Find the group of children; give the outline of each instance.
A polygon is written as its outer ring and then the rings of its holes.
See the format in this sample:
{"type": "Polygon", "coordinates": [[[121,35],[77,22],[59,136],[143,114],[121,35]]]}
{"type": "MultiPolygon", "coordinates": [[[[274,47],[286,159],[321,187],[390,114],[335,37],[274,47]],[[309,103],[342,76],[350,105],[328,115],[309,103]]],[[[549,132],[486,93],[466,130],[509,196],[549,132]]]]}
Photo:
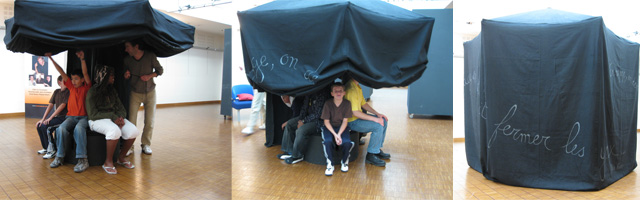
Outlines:
{"type": "Polygon", "coordinates": [[[67,144],[72,134],[76,144],[76,156],[78,160],[74,172],[84,172],[89,166],[86,149],[87,142],[86,137],[87,128],[99,133],[104,134],[107,141],[107,156],[102,168],[109,174],[117,174],[112,158],[118,141],[121,136],[124,140],[124,144],[116,162],[126,168],[131,169],[135,167],[131,162],[126,159],[126,150],[130,149],[139,131],[134,125],[126,119],[126,112],[113,87],[114,79],[114,69],[105,65],[98,66],[95,80],[97,85],[93,85],[88,73],[83,51],[77,51],[76,55],[81,61],[81,70],[73,70],[69,77],[53,59],[50,52],[45,54],[52,62],[59,73],[58,82],[61,88],[54,91],[49,104],[42,119],[36,123],[43,147],[47,146],[47,150],[41,150],[37,153],[47,153],[43,158],[55,158],[49,167],[54,168],[63,165],[67,144]],[[55,133],[55,146],[51,134],[47,134],[47,128],[60,124],[55,133]],[[51,116],[47,116],[55,104],[56,109],[51,116]]]}

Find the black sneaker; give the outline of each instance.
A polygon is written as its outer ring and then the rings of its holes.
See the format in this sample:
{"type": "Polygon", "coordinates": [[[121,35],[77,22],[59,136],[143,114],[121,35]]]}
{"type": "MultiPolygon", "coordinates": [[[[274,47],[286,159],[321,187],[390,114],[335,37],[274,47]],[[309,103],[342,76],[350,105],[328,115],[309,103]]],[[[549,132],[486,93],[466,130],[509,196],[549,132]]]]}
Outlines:
{"type": "Polygon", "coordinates": [[[390,159],[390,154],[386,153],[385,153],[381,150],[380,149],[380,153],[376,154],[375,155],[381,159],[390,159]]]}
{"type": "Polygon", "coordinates": [[[297,158],[292,156],[290,157],[285,159],[285,162],[288,164],[294,164],[299,162],[303,160],[303,157],[299,157],[297,158]]]}
{"type": "Polygon", "coordinates": [[[278,159],[285,160],[287,158],[291,157],[291,154],[287,153],[281,153],[283,154],[279,154],[277,155],[278,159]]]}
{"type": "Polygon", "coordinates": [[[376,166],[384,167],[387,164],[384,161],[379,158],[376,154],[368,153],[367,153],[365,162],[371,164],[375,165],[376,166]]]}

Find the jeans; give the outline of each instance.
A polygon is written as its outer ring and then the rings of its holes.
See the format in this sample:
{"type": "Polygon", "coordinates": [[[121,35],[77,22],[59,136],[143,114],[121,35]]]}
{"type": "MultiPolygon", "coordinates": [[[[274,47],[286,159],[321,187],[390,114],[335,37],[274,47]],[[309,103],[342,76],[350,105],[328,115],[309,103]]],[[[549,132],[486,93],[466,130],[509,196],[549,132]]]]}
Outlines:
{"type": "Polygon", "coordinates": [[[283,135],[281,149],[284,152],[288,153],[292,153],[293,151],[293,146],[295,138],[295,134],[297,126],[298,117],[294,117],[287,121],[287,123],[283,132],[283,135]]]}
{"type": "Polygon", "coordinates": [[[50,142],[52,142],[52,140],[49,140],[49,138],[47,132],[48,127],[57,125],[62,123],[65,119],[65,117],[63,116],[59,116],[52,118],[47,125],[43,124],[41,124],[37,127],[37,131],[39,135],[43,149],[47,149],[50,142]]]}
{"type": "MultiPolygon", "coordinates": [[[[371,132],[369,144],[367,150],[368,153],[376,154],[380,153],[380,150],[383,146],[386,134],[387,126],[387,120],[384,121],[384,127],[377,123],[372,121],[359,119],[348,123],[348,125],[351,129],[351,130],[364,133],[371,132]]],[[[375,115],[368,114],[372,116],[378,117],[375,115]]]]}
{"type": "Polygon", "coordinates": [[[144,104],[144,125],[142,134],[141,139],[141,144],[146,146],[150,146],[153,132],[154,125],[154,121],[156,106],[156,94],[155,89],[149,92],[145,93],[130,92],[130,96],[129,107],[128,119],[133,125],[138,126],[137,121],[138,111],[140,107],[141,103],[144,104]]]}
{"type": "Polygon", "coordinates": [[[65,121],[60,125],[56,131],[56,141],[58,150],[57,153],[57,157],[61,157],[61,158],[65,156],[65,149],[67,146],[69,134],[73,129],[73,135],[76,145],[76,158],[87,158],[87,153],[86,146],[87,142],[86,135],[86,131],[88,127],[88,116],[67,116],[65,121]]]}
{"type": "Polygon", "coordinates": [[[303,156],[303,152],[306,151],[308,141],[310,135],[319,133],[318,132],[316,120],[309,122],[305,123],[299,128],[297,128],[297,118],[293,118],[296,119],[293,123],[288,123],[285,128],[285,132],[283,135],[283,146],[285,141],[287,137],[292,138],[291,134],[295,134],[293,142],[293,147],[289,146],[289,149],[285,150],[283,147],[283,151],[291,153],[292,157],[298,158],[303,156]]]}
{"type": "MultiPolygon", "coordinates": [[[[324,125],[321,129],[322,131],[322,135],[324,151],[325,156],[329,165],[333,165],[332,161],[333,159],[333,152],[336,146],[336,142],[335,141],[334,136],[324,125]]],[[[350,139],[350,130],[348,125],[341,136],[342,142],[341,147],[342,159],[342,163],[348,164],[351,150],[355,145],[350,139]]],[[[332,127],[337,134],[340,127],[332,127]]]]}

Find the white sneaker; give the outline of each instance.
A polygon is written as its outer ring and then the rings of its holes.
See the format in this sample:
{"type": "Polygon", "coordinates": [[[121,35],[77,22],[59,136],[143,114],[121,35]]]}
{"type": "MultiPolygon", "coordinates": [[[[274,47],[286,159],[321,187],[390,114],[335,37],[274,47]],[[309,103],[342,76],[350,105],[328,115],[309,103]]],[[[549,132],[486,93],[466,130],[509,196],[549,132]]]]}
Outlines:
{"type": "Polygon", "coordinates": [[[260,125],[258,128],[261,130],[265,130],[266,129],[266,125],[264,124],[260,125]]]}
{"type": "Polygon", "coordinates": [[[348,170],[348,164],[346,164],[342,163],[341,166],[341,171],[343,172],[347,172],[348,170]]]}
{"type": "Polygon", "coordinates": [[[53,152],[47,152],[43,157],[43,159],[49,159],[55,157],[56,153],[56,151],[51,151],[53,152]]]}
{"type": "Polygon", "coordinates": [[[334,167],[332,165],[328,165],[326,170],[325,171],[325,175],[327,176],[331,176],[333,175],[334,167]]]}
{"type": "Polygon", "coordinates": [[[142,152],[146,154],[151,155],[152,153],[152,151],[150,147],[146,145],[143,145],[142,148],[142,152]]]}
{"type": "Polygon", "coordinates": [[[248,127],[244,128],[241,132],[245,134],[250,134],[254,133],[254,131],[253,127],[248,127]]]}
{"type": "Polygon", "coordinates": [[[37,153],[40,154],[44,154],[48,151],[45,149],[40,149],[42,150],[38,150],[37,153]]]}
{"type": "Polygon", "coordinates": [[[134,150],[131,148],[127,151],[126,156],[126,157],[130,156],[133,152],[134,154],[134,150]]]}

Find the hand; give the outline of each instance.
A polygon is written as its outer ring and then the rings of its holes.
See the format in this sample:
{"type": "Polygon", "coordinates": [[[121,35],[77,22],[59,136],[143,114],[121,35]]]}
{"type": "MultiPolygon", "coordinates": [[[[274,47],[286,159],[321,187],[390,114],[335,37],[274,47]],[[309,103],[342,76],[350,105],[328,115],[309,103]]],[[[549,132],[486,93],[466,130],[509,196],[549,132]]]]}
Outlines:
{"type": "Polygon", "coordinates": [[[144,75],[140,77],[141,80],[146,82],[147,81],[151,79],[152,77],[153,79],[152,75],[144,75]]]}
{"type": "Polygon", "coordinates": [[[52,53],[50,52],[48,52],[44,54],[44,56],[49,57],[53,56],[52,55],[52,53]]]}
{"type": "Polygon", "coordinates": [[[36,122],[36,127],[37,127],[41,126],[39,125],[42,124],[43,120],[40,120],[36,122]]]}
{"type": "Polygon", "coordinates": [[[380,117],[378,117],[375,122],[376,122],[382,126],[384,127],[384,118],[380,117]]]}
{"type": "Polygon", "coordinates": [[[300,128],[304,123],[303,124],[302,120],[299,120],[298,123],[297,128],[300,128]]]}
{"type": "Polygon", "coordinates": [[[81,50],[80,50],[76,52],[77,57],[82,60],[84,60],[84,52],[81,50]]]}
{"type": "Polygon", "coordinates": [[[118,124],[119,128],[122,128],[124,125],[125,124],[124,119],[123,117],[118,117],[120,118],[117,118],[115,122],[117,126],[118,124]]]}
{"type": "Polygon", "coordinates": [[[388,122],[388,119],[386,115],[379,113],[379,115],[377,116],[384,118],[386,122],[387,120],[388,122]]]}
{"type": "Polygon", "coordinates": [[[124,77],[125,79],[129,79],[131,75],[129,70],[126,70],[125,74],[124,72],[124,77]]]}
{"type": "Polygon", "coordinates": [[[284,129],[287,124],[287,122],[284,122],[281,126],[282,130],[284,130],[284,129]]]}
{"type": "Polygon", "coordinates": [[[45,125],[48,125],[51,119],[52,118],[49,118],[43,121],[41,122],[45,125]]]}
{"type": "Polygon", "coordinates": [[[336,143],[338,146],[342,144],[342,140],[339,135],[335,134],[337,135],[334,135],[334,140],[335,138],[336,143]]]}

